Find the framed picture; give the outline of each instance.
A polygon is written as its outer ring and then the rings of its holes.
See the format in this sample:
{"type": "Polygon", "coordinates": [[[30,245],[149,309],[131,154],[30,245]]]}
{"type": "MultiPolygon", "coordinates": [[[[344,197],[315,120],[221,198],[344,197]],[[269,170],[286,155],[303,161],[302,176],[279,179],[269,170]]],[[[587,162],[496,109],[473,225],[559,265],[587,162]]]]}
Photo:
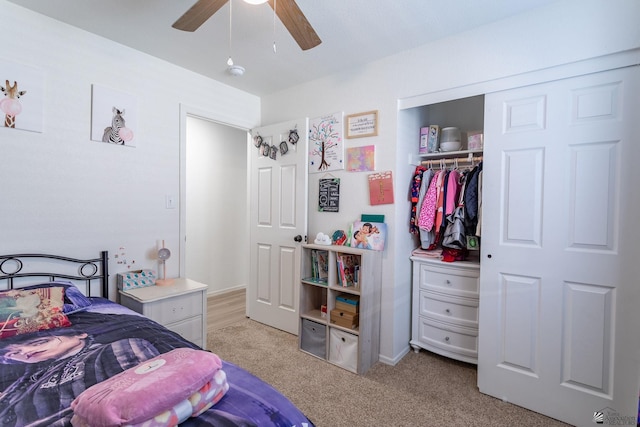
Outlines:
{"type": "Polygon", "coordinates": [[[352,138],[376,136],[378,133],[378,111],[376,110],[346,116],[345,127],[346,125],[346,138],[352,138]]]}
{"type": "Polygon", "coordinates": [[[124,146],[135,147],[137,143],[137,115],[138,101],[136,96],[127,93],[118,91],[98,84],[92,84],[91,132],[91,140],[101,142],[124,146]]]}
{"type": "Polygon", "coordinates": [[[370,174],[368,177],[369,183],[370,205],[393,204],[394,202],[393,184],[392,175],[392,171],[379,172],[381,173],[370,174]]]}
{"type": "Polygon", "coordinates": [[[6,61],[0,58],[0,126],[9,129],[15,129],[42,133],[43,127],[45,83],[44,74],[41,70],[17,63],[6,61]]]}
{"type": "Polygon", "coordinates": [[[360,248],[380,251],[384,250],[386,236],[387,234],[387,227],[385,223],[357,221],[353,223],[352,230],[351,247],[360,248]]]}
{"type": "Polygon", "coordinates": [[[309,133],[308,137],[309,151],[309,173],[317,173],[344,169],[344,152],[343,129],[342,121],[344,116],[342,112],[338,112],[309,120],[309,133]]]}
{"type": "Polygon", "coordinates": [[[319,205],[318,212],[339,212],[340,186],[340,178],[324,178],[319,180],[319,205]]]}

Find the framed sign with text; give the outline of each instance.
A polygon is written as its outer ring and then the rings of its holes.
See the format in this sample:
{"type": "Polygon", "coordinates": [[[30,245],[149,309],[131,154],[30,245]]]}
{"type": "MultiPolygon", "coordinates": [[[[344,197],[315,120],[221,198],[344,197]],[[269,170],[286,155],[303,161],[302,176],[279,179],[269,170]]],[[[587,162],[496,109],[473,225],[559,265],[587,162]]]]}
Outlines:
{"type": "Polygon", "coordinates": [[[345,124],[346,130],[346,138],[353,138],[375,136],[378,134],[378,111],[376,110],[346,116],[345,124]]]}
{"type": "Polygon", "coordinates": [[[318,211],[321,212],[339,212],[340,184],[340,178],[324,178],[319,180],[319,195],[318,202],[319,200],[318,211]]]}

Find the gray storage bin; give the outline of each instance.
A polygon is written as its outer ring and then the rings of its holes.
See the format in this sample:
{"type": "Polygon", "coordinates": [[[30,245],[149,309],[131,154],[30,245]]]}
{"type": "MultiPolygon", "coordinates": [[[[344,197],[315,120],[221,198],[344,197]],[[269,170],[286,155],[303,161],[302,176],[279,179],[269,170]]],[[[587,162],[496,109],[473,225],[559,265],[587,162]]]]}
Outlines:
{"type": "Polygon", "coordinates": [[[300,345],[301,349],[324,359],[326,358],[326,325],[321,324],[307,319],[302,319],[301,339],[301,343],[300,345]]]}

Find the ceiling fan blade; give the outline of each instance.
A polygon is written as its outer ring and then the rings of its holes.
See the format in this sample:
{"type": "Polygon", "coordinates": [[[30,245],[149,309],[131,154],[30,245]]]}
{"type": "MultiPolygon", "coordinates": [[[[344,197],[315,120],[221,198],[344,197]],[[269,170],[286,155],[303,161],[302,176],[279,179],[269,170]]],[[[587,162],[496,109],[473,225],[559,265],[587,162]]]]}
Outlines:
{"type": "Polygon", "coordinates": [[[230,0],[198,0],[195,4],[176,21],[172,26],[172,27],[180,30],[192,32],[196,30],[206,21],[230,0]]]}
{"type": "MultiPolygon", "coordinates": [[[[308,50],[320,44],[321,40],[304,15],[294,0],[277,0],[275,11],[281,21],[302,50],[308,50]]],[[[274,8],[274,0],[268,0],[271,7],[274,8]]]]}

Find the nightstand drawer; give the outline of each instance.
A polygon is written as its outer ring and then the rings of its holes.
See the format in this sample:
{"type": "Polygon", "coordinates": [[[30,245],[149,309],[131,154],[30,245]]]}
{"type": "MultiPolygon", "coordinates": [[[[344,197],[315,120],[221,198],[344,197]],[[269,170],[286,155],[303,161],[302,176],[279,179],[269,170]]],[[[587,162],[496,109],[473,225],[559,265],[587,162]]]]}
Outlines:
{"type": "Polygon", "coordinates": [[[203,334],[202,323],[202,316],[198,316],[192,317],[185,320],[170,324],[165,326],[172,331],[177,333],[186,339],[202,347],[203,339],[202,332],[203,334]]]}
{"type": "Polygon", "coordinates": [[[149,303],[144,305],[144,314],[161,324],[165,325],[195,316],[202,315],[203,301],[203,296],[202,292],[194,292],[189,294],[174,296],[174,297],[149,303]]]}

